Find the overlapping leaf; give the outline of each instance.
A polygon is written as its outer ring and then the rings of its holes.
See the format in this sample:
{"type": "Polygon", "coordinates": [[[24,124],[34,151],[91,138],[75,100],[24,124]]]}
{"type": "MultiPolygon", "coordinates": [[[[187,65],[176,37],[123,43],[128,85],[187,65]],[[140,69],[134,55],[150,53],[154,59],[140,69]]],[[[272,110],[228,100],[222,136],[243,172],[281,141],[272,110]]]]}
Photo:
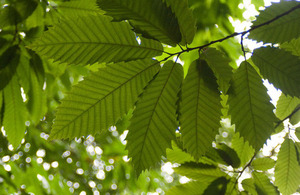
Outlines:
{"type": "Polygon", "coordinates": [[[185,152],[180,148],[173,142],[172,145],[172,149],[167,149],[166,151],[167,159],[171,162],[173,162],[181,164],[185,162],[195,161],[193,157],[189,154],[185,152]]]}
{"type": "Polygon", "coordinates": [[[280,45],[280,48],[284,48],[283,49],[290,52],[294,55],[298,56],[300,59],[300,36],[299,38],[291,40],[290,42],[286,42],[280,45]]]}
{"type": "Polygon", "coordinates": [[[192,43],[194,37],[196,32],[196,22],[194,18],[193,19],[193,14],[191,10],[189,9],[188,4],[188,0],[179,0],[181,1],[175,0],[165,0],[165,1],[169,7],[170,6],[175,15],[178,20],[179,25],[182,36],[182,40],[181,44],[188,44],[192,43]]]}
{"type": "Polygon", "coordinates": [[[246,140],[242,137],[240,137],[239,133],[236,133],[233,137],[231,143],[232,143],[232,147],[236,152],[239,157],[242,166],[246,164],[251,158],[254,154],[254,149],[250,146],[248,141],[244,141],[246,140]]]}
{"type": "Polygon", "coordinates": [[[58,24],[53,28],[44,33],[42,37],[34,42],[30,47],[41,55],[45,55],[49,58],[63,62],[67,62],[72,64],[92,64],[98,62],[114,62],[135,60],[160,55],[162,51],[162,47],[160,43],[156,41],[141,38],[141,44],[138,43],[135,36],[132,32],[128,23],[124,22],[117,23],[115,22],[111,22],[111,19],[105,16],[100,15],[94,16],[89,15],[87,16],[65,20],[58,24]]]}
{"type": "Polygon", "coordinates": [[[245,138],[255,150],[259,150],[263,145],[266,140],[271,134],[273,131],[273,124],[275,120],[275,117],[273,113],[273,106],[270,102],[270,98],[267,94],[267,90],[263,84],[261,78],[251,65],[247,62],[243,62],[234,75],[232,84],[229,93],[229,112],[231,115],[233,124],[236,124],[236,131],[240,133],[241,136],[245,138]]]}
{"type": "Polygon", "coordinates": [[[0,125],[2,128],[3,115],[4,111],[3,113],[4,109],[4,105],[3,96],[3,92],[4,91],[0,90],[0,125]]]}
{"type": "Polygon", "coordinates": [[[273,83],[275,87],[280,88],[282,92],[289,95],[294,96],[300,97],[300,76],[299,78],[300,72],[300,60],[298,57],[291,54],[283,50],[276,48],[267,47],[265,48],[260,48],[255,50],[253,54],[252,59],[256,66],[260,69],[260,73],[262,74],[264,78],[269,80],[269,82],[273,83]]]}
{"type": "Polygon", "coordinates": [[[166,5],[162,0],[104,0],[98,0],[99,7],[105,11],[107,15],[113,16],[115,20],[129,20],[134,29],[137,33],[141,33],[145,37],[155,39],[168,44],[173,45],[181,41],[181,35],[180,30],[177,19],[173,13],[171,8],[166,5]]]}
{"type": "Polygon", "coordinates": [[[79,0],[75,1],[66,1],[59,4],[58,5],[57,7],[58,11],[62,13],[61,15],[64,17],[72,17],[81,16],[89,14],[96,15],[100,13],[103,13],[103,11],[97,7],[96,0],[79,0]]]}
{"type": "Polygon", "coordinates": [[[278,101],[277,100],[276,111],[276,116],[281,120],[282,120],[289,116],[295,109],[296,108],[300,105],[300,99],[296,97],[286,96],[285,94],[281,94],[278,101]]]}
{"type": "Polygon", "coordinates": [[[12,77],[12,78],[8,84],[3,90],[4,94],[4,101],[5,111],[3,119],[3,125],[7,135],[7,138],[12,145],[16,149],[19,145],[25,134],[26,109],[25,105],[21,96],[21,92],[17,77],[16,75],[12,77]]]}
{"type": "Polygon", "coordinates": [[[271,43],[281,43],[292,40],[294,38],[298,38],[300,29],[300,2],[294,1],[284,1],[282,2],[273,4],[260,13],[256,21],[253,22],[253,27],[260,25],[275,18],[276,17],[294,8],[296,8],[288,14],[287,14],[274,21],[273,22],[258,28],[250,32],[249,38],[254,39],[260,41],[271,43]]]}
{"type": "Polygon", "coordinates": [[[300,182],[300,167],[297,158],[297,154],[296,147],[293,141],[287,138],[286,138],[284,142],[282,144],[280,150],[278,154],[278,159],[275,166],[275,184],[283,195],[288,195],[293,193],[298,189],[300,182]]]}
{"type": "Polygon", "coordinates": [[[58,108],[55,121],[50,136],[52,139],[63,138],[70,138],[82,136],[90,134],[94,134],[103,130],[114,124],[120,117],[129,111],[137,100],[143,89],[158,71],[160,67],[158,62],[151,60],[139,60],[125,63],[121,63],[110,65],[87,77],[81,82],[73,87],[70,93],[63,99],[61,104],[58,108]]]}
{"type": "Polygon", "coordinates": [[[256,191],[259,193],[257,194],[274,195],[278,195],[279,193],[276,187],[271,183],[269,178],[264,174],[263,173],[254,171],[253,173],[252,171],[252,175],[254,179],[254,183],[256,188],[256,191]]]}
{"type": "Polygon", "coordinates": [[[218,129],[220,125],[221,107],[221,100],[216,79],[205,61],[196,60],[190,65],[188,73],[183,83],[182,90],[182,102],[180,108],[180,116],[181,130],[183,141],[183,145],[197,160],[202,155],[210,148],[215,137],[218,132],[218,129]]]}
{"type": "Polygon", "coordinates": [[[166,195],[180,195],[184,194],[187,195],[194,195],[203,194],[206,188],[208,187],[211,182],[212,181],[206,181],[202,182],[198,181],[192,181],[187,183],[175,186],[171,188],[167,191],[166,195]]]}
{"type": "Polygon", "coordinates": [[[132,159],[133,164],[138,174],[142,171],[149,168],[161,160],[161,156],[166,154],[166,148],[171,146],[171,140],[175,140],[175,131],[177,127],[176,104],[179,90],[183,77],[183,69],[181,65],[168,60],[163,67],[159,74],[155,78],[147,87],[140,100],[138,101],[131,120],[131,124],[129,127],[129,132],[127,138],[128,142],[127,146],[128,152],[128,156],[133,158],[132,159]]]}
{"type": "Polygon", "coordinates": [[[207,63],[209,66],[213,71],[215,75],[218,80],[217,80],[219,87],[222,92],[226,93],[229,87],[229,83],[232,77],[232,67],[229,65],[230,59],[223,54],[223,53],[219,51],[214,48],[208,48],[202,53],[201,57],[207,61],[207,63]]]}

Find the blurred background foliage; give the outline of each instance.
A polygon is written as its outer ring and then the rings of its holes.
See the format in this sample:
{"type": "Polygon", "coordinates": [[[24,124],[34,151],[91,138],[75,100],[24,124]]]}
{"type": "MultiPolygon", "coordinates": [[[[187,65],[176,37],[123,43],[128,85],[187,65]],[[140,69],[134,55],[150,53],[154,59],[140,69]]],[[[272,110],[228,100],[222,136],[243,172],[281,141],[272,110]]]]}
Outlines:
{"type": "MultiPolygon", "coordinates": [[[[0,118],[1,133],[0,138],[0,194],[100,194],[132,194],[161,193],[181,182],[183,177],[163,167],[174,166],[194,159],[183,152],[181,147],[174,144],[173,150],[168,149],[167,158],[163,158],[162,166],[144,173],[137,179],[125,149],[125,139],[129,123],[130,113],[122,118],[115,127],[111,127],[108,132],[96,136],[82,137],[74,140],[56,141],[47,141],[54,117],[55,109],[67,92],[86,75],[102,66],[100,63],[86,66],[70,66],[47,60],[26,47],[50,27],[66,17],[79,17],[85,14],[100,14],[104,13],[97,7],[97,0],[72,0],[68,1],[60,0],[51,1],[43,0],[0,0],[0,118]],[[7,131],[3,128],[4,114],[4,98],[2,92],[11,79],[19,85],[16,96],[22,97],[20,115],[25,121],[18,132],[26,136],[15,143],[7,138],[7,131]]],[[[239,4],[244,3],[240,0],[190,0],[189,5],[197,22],[197,34],[191,47],[205,44],[233,33],[234,29],[230,20],[243,20],[244,9],[239,9],[239,4]]],[[[221,50],[234,62],[242,55],[237,39],[229,39],[215,46],[221,50]]],[[[233,140],[239,139],[234,133],[234,127],[230,126],[230,121],[225,120],[217,139],[218,143],[229,143],[233,140]]],[[[188,64],[198,58],[197,50],[180,55],[181,59],[188,64]]],[[[263,6],[263,1],[252,1],[256,7],[263,6]]],[[[177,48],[164,48],[169,52],[181,51],[177,48]]],[[[246,162],[226,162],[234,166],[234,163],[240,164],[246,162]]],[[[230,149],[220,145],[225,151],[230,149]]],[[[215,156],[215,150],[210,154],[215,156]]],[[[233,62],[231,66],[237,66],[233,62]]],[[[228,112],[226,106],[224,112],[228,112]]],[[[185,71],[189,68],[184,66],[185,71]]],[[[214,184],[218,184],[217,180],[214,184]]]]}

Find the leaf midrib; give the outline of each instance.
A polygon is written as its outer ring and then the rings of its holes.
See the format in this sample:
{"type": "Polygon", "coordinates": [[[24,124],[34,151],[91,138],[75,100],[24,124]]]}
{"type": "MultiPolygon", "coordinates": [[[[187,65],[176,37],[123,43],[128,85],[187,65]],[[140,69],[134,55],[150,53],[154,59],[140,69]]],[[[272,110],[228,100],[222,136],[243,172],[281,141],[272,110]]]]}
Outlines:
{"type": "Polygon", "coordinates": [[[61,128],[56,131],[56,132],[52,134],[52,137],[58,134],[60,131],[61,130],[65,129],[65,128],[75,121],[80,117],[83,115],[89,110],[101,101],[110,95],[111,95],[117,90],[125,85],[132,80],[138,76],[136,75],[138,75],[151,68],[159,63],[160,62],[156,62],[154,63],[141,71],[132,76],[132,77],[125,82],[121,84],[121,85],[114,89],[110,92],[104,96],[100,99],[90,106],[79,115],[77,116],[72,120],[61,128]]]}

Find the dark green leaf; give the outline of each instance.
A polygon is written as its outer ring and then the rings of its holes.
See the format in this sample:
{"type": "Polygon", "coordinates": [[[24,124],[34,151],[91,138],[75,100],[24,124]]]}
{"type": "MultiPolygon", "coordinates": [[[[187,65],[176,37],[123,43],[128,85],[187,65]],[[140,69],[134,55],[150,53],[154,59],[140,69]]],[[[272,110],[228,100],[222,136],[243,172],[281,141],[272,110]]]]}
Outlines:
{"type": "Polygon", "coordinates": [[[185,184],[178,185],[173,187],[167,191],[166,195],[183,195],[181,194],[188,195],[199,195],[204,193],[205,189],[209,186],[210,182],[208,181],[192,181],[185,184]]]}
{"type": "Polygon", "coordinates": [[[236,131],[240,133],[241,136],[245,138],[256,151],[260,149],[273,131],[273,124],[275,121],[275,117],[273,113],[273,106],[270,102],[270,98],[267,94],[267,90],[258,74],[250,64],[244,61],[235,73],[229,93],[229,112],[232,118],[232,122],[236,124],[236,131]]]}
{"type": "Polygon", "coordinates": [[[211,70],[205,61],[201,60],[196,60],[190,65],[188,73],[183,83],[182,90],[182,102],[180,108],[180,116],[181,128],[180,130],[182,134],[184,148],[198,160],[212,145],[212,141],[214,140],[220,126],[221,108],[222,107],[220,103],[221,99],[216,80],[211,70]]]}
{"type": "Polygon", "coordinates": [[[18,46],[13,46],[9,48],[0,56],[0,90],[1,90],[8,84],[15,73],[16,71],[16,69],[19,63],[20,57],[20,50],[18,46]]]}
{"type": "Polygon", "coordinates": [[[171,8],[166,5],[166,3],[161,0],[103,0],[98,0],[99,7],[105,11],[107,15],[113,16],[116,21],[129,20],[134,29],[137,33],[141,33],[145,37],[155,39],[173,46],[181,41],[181,35],[179,25],[177,19],[173,13],[171,8]]]}
{"type": "Polygon", "coordinates": [[[289,42],[286,42],[280,45],[280,48],[284,48],[283,49],[290,52],[294,55],[300,57],[300,38],[296,38],[298,39],[294,39],[289,42]]]}
{"type": "Polygon", "coordinates": [[[299,123],[300,121],[300,104],[295,110],[293,114],[290,118],[289,122],[293,125],[295,125],[299,123]]]}
{"type": "Polygon", "coordinates": [[[221,143],[222,144],[217,145],[217,151],[219,154],[227,164],[232,166],[234,168],[238,168],[240,166],[241,162],[236,152],[231,148],[225,144],[221,143]]]}
{"type": "Polygon", "coordinates": [[[229,182],[227,178],[225,177],[221,177],[217,179],[210,183],[210,184],[206,189],[203,194],[204,195],[221,194],[225,194],[227,185],[228,181],[229,182]]]}
{"type": "Polygon", "coordinates": [[[147,87],[138,101],[132,117],[127,138],[128,143],[126,147],[128,150],[128,156],[132,158],[133,164],[138,174],[139,175],[143,170],[148,169],[160,161],[162,155],[166,155],[166,149],[171,147],[171,140],[175,140],[175,131],[178,126],[177,122],[176,109],[177,111],[176,102],[177,102],[179,89],[183,79],[183,70],[182,65],[169,61],[164,64],[164,66],[155,78],[147,87]]]}

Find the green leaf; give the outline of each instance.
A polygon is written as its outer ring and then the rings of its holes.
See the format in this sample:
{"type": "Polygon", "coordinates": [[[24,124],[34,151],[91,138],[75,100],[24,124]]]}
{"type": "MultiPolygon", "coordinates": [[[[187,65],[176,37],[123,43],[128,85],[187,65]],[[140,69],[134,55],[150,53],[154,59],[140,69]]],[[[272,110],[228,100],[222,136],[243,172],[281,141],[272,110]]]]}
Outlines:
{"type": "Polygon", "coordinates": [[[138,101],[132,117],[127,138],[128,143],[126,147],[128,150],[128,156],[133,158],[132,159],[133,164],[138,175],[144,170],[149,168],[159,162],[162,155],[166,155],[166,149],[167,147],[171,148],[171,140],[175,140],[175,131],[178,126],[177,122],[176,109],[177,111],[176,103],[178,99],[178,92],[183,79],[183,70],[182,65],[169,61],[164,64],[162,69],[152,82],[147,87],[138,101]]]}
{"type": "Polygon", "coordinates": [[[285,119],[287,117],[294,111],[296,107],[300,105],[300,99],[296,97],[286,96],[285,94],[281,94],[278,101],[277,100],[276,111],[276,116],[281,120],[285,119]]]}
{"type": "Polygon", "coordinates": [[[300,29],[300,2],[292,1],[283,1],[279,3],[274,3],[259,14],[256,21],[253,22],[252,28],[259,25],[271,20],[287,11],[291,10],[291,9],[295,8],[293,11],[268,24],[251,31],[248,37],[255,40],[260,41],[271,43],[281,43],[292,40],[294,38],[298,38],[300,29]]]}
{"type": "Polygon", "coordinates": [[[273,168],[275,165],[275,161],[273,159],[266,157],[264,158],[257,158],[253,160],[251,164],[252,168],[256,170],[267,171],[269,169],[273,168]]]}
{"type": "Polygon", "coordinates": [[[236,124],[236,132],[239,132],[241,136],[245,138],[246,141],[249,141],[250,145],[257,151],[262,147],[266,140],[271,134],[273,131],[273,124],[275,121],[275,117],[273,113],[273,106],[270,102],[270,98],[267,94],[267,90],[258,74],[250,64],[246,62],[243,62],[234,75],[231,87],[229,90],[229,112],[231,115],[233,124],[236,124]]]}
{"type": "Polygon", "coordinates": [[[56,10],[54,11],[58,11],[62,17],[69,17],[69,18],[87,15],[91,14],[92,15],[102,14],[103,12],[97,5],[96,0],[78,0],[74,1],[70,1],[59,3],[56,10]]]}
{"type": "Polygon", "coordinates": [[[15,73],[20,59],[20,50],[18,46],[13,46],[9,48],[0,56],[0,90],[1,90],[8,84],[15,73]]]}
{"type": "Polygon", "coordinates": [[[279,190],[283,195],[287,194],[287,195],[291,194],[295,192],[299,186],[300,182],[300,167],[297,158],[297,152],[295,147],[296,147],[293,141],[287,138],[285,138],[285,140],[282,144],[280,150],[278,154],[278,159],[275,166],[275,185],[278,186],[279,190]]]}
{"type": "Polygon", "coordinates": [[[221,143],[217,145],[217,151],[219,154],[227,164],[232,166],[233,168],[237,168],[239,167],[241,162],[236,152],[231,148],[225,144],[221,143]]]}
{"type": "Polygon", "coordinates": [[[220,90],[224,93],[226,93],[229,87],[229,83],[232,77],[233,72],[231,71],[233,70],[229,63],[231,60],[220,51],[214,48],[208,48],[204,50],[200,57],[201,57],[206,60],[207,63],[214,73],[216,77],[219,80],[217,80],[220,90]]]}
{"type": "Polygon", "coordinates": [[[257,191],[259,195],[278,195],[279,193],[276,187],[271,183],[269,178],[263,173],[254,171],[252,174],[253,177],[256,190],[257,191]]]}
{"type": "Polygon", "coordinates": [[[159,0],[102,0],[98,0],[98,4],[100,8],[107,12],[105,14],[112,16],[115,20],[119,21],[124,20],[129,20],[130,24],[134,27],[134,29],[137,33],[141,33],[144,37],[149,38],[155,39],[173,46],[181,41],[181,35],[179,25],[177,19],[170,8],[163,1],[159,0]]]}
{"type": "Polygon", "coordinates": [[[254,184],[255,182],[253,178],[247,178],[249,179],[244,179],[242,182],[242,186],[244,189],[245,190],[252,195],[258,195],[257,191],[256,190],[255,184],[254,184]]]}
{"type": "Polygon", "coordinates": [[[251,2],[254,6],[255,5],[256,10],[259,10],[260,7],[264,7],[264,1],[262,0],[251,0],[251,2]]]}
{"type": "Polygon", "coordinates": [[[194,38],[196,31],[196,22],[193,16],[191,9],[189,9],[188,4],[188,0],[179,0],[181,1],[175,0],[163,0],[168,4],[166,5],[170,6],[173,12],[178,20],[179,25],[182,36],[182,39],[181,44],[183,45],[187,44],[191,44],[194,38]]]}
{"type": "Polygon", "coordinates": [[[288,52],[277,48],[266,47],[264,48],[255,49],[253,54],[252,59],[254,63],[260,70],[260,72],[264,78],[269,80],[269,82],[273,83],[275,87],[280,88],[282,92],[289,95],[294,96],[300,97],[300,76],[299,78],[300,72],[300,60],[298,57],[294,56],[288,52]]]}
{"type": "Polygon", "coordinates": [[[191,162],[190,163],[186,163],[181,165],[180,167],[174,168],[175,172],[179,174],[198,181],[203,182],[211,182],[220,177],[226,177],[226,173],[222,172],[217,166],[191,162]]]}
{"type": "Polygon", "coordinates": [[[300,127],[297,127],[295,130],[295,134],[300,141],[300,127]]]}
{"type": "Polygon", "coordinates": [[[166,151],[167,158],[169,161],[181,164],[186,162],[195,161],[193,157],[188,153],[184,152],[181,148],[178,147],[176,143],[172,142],[172,149],[169,149],[169,147],[166,151]]]}
{"type": "Polygon", "coordinates": [[[156,41],[141,38],[141,44],[138,43],[127,22],[123,22],[117,23],[112,21],[107,17],[99,15],[95,16],[89,15],[83,17],[68,19],[70,20],[64,20],[53,28],[45,32],[43,36],[34,42],[30,47],[41,55],[45,55],[49,58],[63,62],[67,62],[72,64],[91,64],[95,63],[127,61],[160,55],[163,49],[160,43],[156,41]]]}
{"type": "Polygon", "coordinates": [[[300,38],[296,38],[298,39],[294,39],[289,42],[286,42],[280,45],[280,49],[281,48],[292,53],[294,55],[300,57],[300,38]]]}
{"type": "Polygon", "coordinates": [[[166,195],[183,195],[181,194],[188,195],[199,195],[204,193],[205,189],[209,186],[210,182],[210,181],[192,181],[187,183],[175,186],[171,188],[167,191],[166,195]]]}
{"type": "Polygon", "coordinates": [[[232,147],[236,152],[241,162],[241,164],[242,166],[246,164],[252,157],[254,154],[254,149],[250,146],[248,141],[245,141],[243,137],[240,137],[239,133],[237,132],[233,137],[231,143],[232,143],[232,147]]]}
{"type": "Polygon", "coordinates": [[[204,195],[221,194],[225,194],[226,190],[227,184],[229,181],[226,177],[221,177],[217,179],[210,183],[210,184],[206,189],[203,194],[204,195]]]}
{"type": "Polygon", "coordinates": [[[192,156],[197,160],[212,146],[212,141],[214,140],[220,126],[221,106],[221,100],[216,81],[216,79],[205,61],[201,60],[196,60],[190,65],[188,73],[183,83],[182,90],[182,102],[180,108],[180,116],[181,130],[183,141],[183,145],[192,156]]]}
{"type": "Polygon", "coordinates": [[[18,147],[25,134],[26,109],[25,105],[21,96],[21,92],[19,84],[16,76],[13,76],[11,80],[8,85],[4,88],[4,108],[5,110],[3,120],[3,125],[7,135],[7,138],[14,148],[15,149],[18,147]]]}
{"type": "Polygon", "coordinates": [[[129,111],[134,105],[144,88],[157,72],[160,67],[158,62],[148,59],[115,64],[103,68],[87,77],[81,82],[73,87],[70,93],[63,99],[61,104],[58,108],[55,121],[50,136],[51,139],[80,137],[80,136],[99,133],[117,122],[120,117],[129,111]]]}
{"type": "Polygon", "coordinates": [[[289,122],[293,125],[297,125],[300,121],[300,106],[298,106],[294,111],[293,115],[291,116],[289,122]]]}
{"type": "Polygon", "coordinates": [[[2,127],[3,120],[4,108],[4,103],[3,98],[4,100],[3,96],[3,92],[4,91],[0,90],[0,127],[2,127]]]}

